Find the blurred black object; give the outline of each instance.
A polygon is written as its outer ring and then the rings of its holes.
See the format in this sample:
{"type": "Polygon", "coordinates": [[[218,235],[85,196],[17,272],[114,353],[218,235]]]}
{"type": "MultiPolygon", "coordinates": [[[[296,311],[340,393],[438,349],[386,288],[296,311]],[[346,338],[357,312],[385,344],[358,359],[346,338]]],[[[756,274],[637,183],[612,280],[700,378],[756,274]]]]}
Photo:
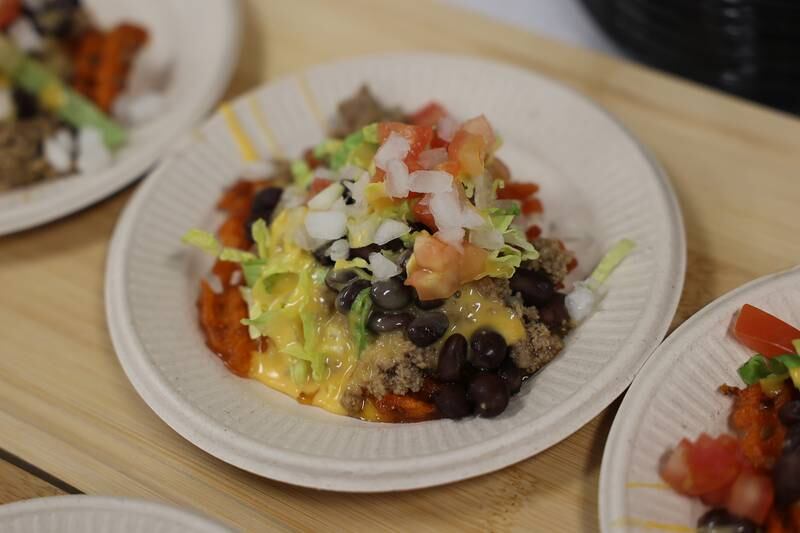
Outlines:
{"type": "Polygon", "coordinates": [[[800,0],[582,0],[603,29],[634,57],[645,63],[758,102],[795,113],[800,113],[800,61],[797,56],[800,51],[800,0]]]}

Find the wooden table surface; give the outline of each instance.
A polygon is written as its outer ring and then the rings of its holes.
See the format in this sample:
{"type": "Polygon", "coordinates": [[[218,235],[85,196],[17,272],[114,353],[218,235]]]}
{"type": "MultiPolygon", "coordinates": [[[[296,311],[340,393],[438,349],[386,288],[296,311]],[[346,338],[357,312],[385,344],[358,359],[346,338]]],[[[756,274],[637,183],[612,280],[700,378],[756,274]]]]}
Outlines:
{"type": "MultiPolygon", "coordinates": [[[[493,474],[439,488],[393,494],[349,495],[298,488],[250,475],[209,456],[178,436],[145,405],[126,379],[112,349],[105,323],[103,301],[104,260],[113,227],[133,187],[84,211],[43,227],[0,239],[0,479],[0,503],[67,492],[150,498],[196,508],[244,530],[386,529],[391,530],[491,530],[592,531],[597,529],[597,485],[602,451],[618,401],[576,434],[537,456],[493,474]]],[[[688,238],[688,273],[676,325],[719,295],[751,279],[800,263],[800,120],[731,98],[635,65],[562,45],[451,7],[426,1],[320,0],[251,0],[244,2],[243,54],[227,96],[235,96],[259,83],[320,62],[357,54],[415,49],[467,53],[507,62],[543,73],[578,89],[609,109],[654,151],[669,173],[683,208],[688,238]]]]}

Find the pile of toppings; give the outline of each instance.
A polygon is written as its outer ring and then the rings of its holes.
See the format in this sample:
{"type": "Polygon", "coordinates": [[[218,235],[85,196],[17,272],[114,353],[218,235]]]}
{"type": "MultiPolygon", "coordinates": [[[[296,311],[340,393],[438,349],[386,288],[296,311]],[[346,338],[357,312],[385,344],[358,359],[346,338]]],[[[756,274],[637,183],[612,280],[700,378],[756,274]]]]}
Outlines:
{"type": "Polygon", "coordinates": [[[125,142],[126,134],[122,126],[109,117],[110,112],[125,125],[133,125],[152,118],[160,108],[160,97],[154,92],[124,94],[134,59],[148,40],[147,32],[134,24],[122,23],[106,32],[95,27],[78,0],[0,0],[0,189],[19,186],[78,172],[96,172],[108,166],[115,150],[125,142]]]}
{"type": "MultiPolygon", "coordinates": [[[[566,274],[578,263],[559,241],[543,238],[537,222],[542,210],[537,184],[512,181],[509,169],[494,155],[502,143],[484,115],[461,121],[436,102],[403,119],[397,109],[386,109],[364,89],[340,107],[340,138],[329,138],[289,164],[278,164],[274,175],[261,181],[239,181],[219,203],[231,215],[216,236],[192,229],[183,239],[229,263],[238,263],[242,274],[232,282],[229,267],[214,266],[223,281],[220,303],[234,286],[246,303],[246,316],[239,317],[263,353],[288,356],[285,371],[277,370],[262,380],[305,399],[331,394],[348,414],[373,420],[410,421],[438,417],[460,418],[472,414],[490,417],[500,414],[526,378],[554,358],[563,346],[563,337],[595,307],[597,289],[633,246],[625,240],[607,256],[573,301],[561,291],[566,274]],[[282,372],[291,377],[291,385],[279,381],[282,372]],[[335,380],[337,389],[332,392],[324,387],[335,380]],[[572,320],[567,309],[573,309],[578,319],[572,320]]],[[[201,304],[201,315],[215,305],[208,286],[203,286],[208,305],[201,304]]],[[[215,343],[212,347],[229,364],[234,357],[215,343]]],[[[263,362],[251,362],[251,375],[260,374],[263,362]]],[[[236,373],[247,374],[246,364],[236,373]]],[[[243,360],[241,349],[234,359],[243,360]]]]}
{"type": "Polygon", "coordinates": [[[703,433],[694,441],[684,439],[663,457],[660,476],[677,492],[692,497],[696,497],[714,508],[699,518],[698,529],[710,532],[737,531],[800,532],[800,385],[800,330],[751,305],[743,305],[733,326],[732,333],[744,346],[758,352],[737,370],[747,387],[742,389],[725,385],[719,388],[721,392],[735,398],[730,421],[736,435],[723,434],[715,438],[703,433]]]}

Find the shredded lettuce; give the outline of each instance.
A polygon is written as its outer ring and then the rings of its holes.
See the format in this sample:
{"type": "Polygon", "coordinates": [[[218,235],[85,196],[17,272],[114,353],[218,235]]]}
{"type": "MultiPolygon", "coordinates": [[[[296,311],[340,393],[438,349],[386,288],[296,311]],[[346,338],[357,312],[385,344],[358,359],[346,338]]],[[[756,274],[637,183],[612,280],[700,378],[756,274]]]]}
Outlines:
{"type": "Polygon", "coordinates": [[[539,258],[539,254],[538,252],[522,233],[518,228],[510,228],[504,232],[503,237],[506,244],[514,246],[522,250],[522,260],[534,260],[539,258]]]}
{"type": "Polygon", "coordinates": [[[302,325],[304,341],[304,349],[307,359],[311,364],[313,380],[320,381],[323,377],[325,366],[325,357],[318,348],[318,342],[317,315],[309,311],[302,311],[300,314],[302,325]]]}
{"type": "Polygon", "coordinates": [[[759,354],[757,354],[752,357],[738,369],[738,373],[745,384],[751,385],[765,379],[772,378],[779,380],[790,377],[794,383],[795,387],[800,388],[800,355],[796,354],[786,354],[771,358],[767,358],[759,354]]]}
{"type": "Polygon", "coordinates": [[[369,143],[375,144],[379,144],[380,140],[378,127],[378,123],[373,123],[363,127],[361,131],[362,132],[363,140],[369,143]]]}
{"type": "Polygon", "coordinates": [[[268,251],[270,244],[270,234],[266,222],[260,218],[254,222],[251,227],[251,232],[253,240],[256,243],[258,255],[261,259],[267,259],[268,255],[268,251]]]}
{"type": "Polygon", "coordinates": [[[311,183],[313,176],[313,172],[304,160],[300,159],[292,162],[290,166],[290,170],[296,184],[303,189],[307,188],[311,183]]]}
{"type": "Polygon", "coordinates": [[[600,287],[608,278],[617,266],[632,252],[635,247],[635,243],[629,239],[623,239],[617,243],[606,253],[587,280],[587,286],[593,291],[600,287]]]}
{"type": "Polygon", "coordinates": [[[364,269],[369,268],[368,262],[362,258],[356,258],[349,260],[339,260],[335,262],[334,266],[334,270],[343,270],[353,268],[360,268],[364,269]]]}
{"type": "Polygon", "coordinates": [[[191,229],[185,233],[181,239],[183,243],[199,248],[207,253],[216,257],[222,252],[222,246],[213,234],[197,229],[191,229]]]}
{"type": "Polygon", "coordinates": [[[301,387],[307,383],[309,372],[309,365],[308,361],[301,359],[294,359],[289,368],[290,377],[297,387],[301,387]]]}
{"type": "Polygon", "coordinates": [[[224,247],[219,255],[220,260],[238,263],[243,263],[257,260],[257,258],[254,254],[239,249],[224,247]]]}
{"type": "Polygon", "coordinates": [[[356,298],[352,306],[348,317],[352,336],[358,357],[360,357],[363,350],[366,346],[368,340],[367,323],[369,315],[372,309],[372,302],[369,289],[363,289],[356,298]]]}
{"type": "Polygon", "coordinates": [[[326,139],[313,148],[313,155],[318,159],[322,159],[326,157],[330,156],[336,152],[342,145],[342,141],[337,139],[326,139]]]}

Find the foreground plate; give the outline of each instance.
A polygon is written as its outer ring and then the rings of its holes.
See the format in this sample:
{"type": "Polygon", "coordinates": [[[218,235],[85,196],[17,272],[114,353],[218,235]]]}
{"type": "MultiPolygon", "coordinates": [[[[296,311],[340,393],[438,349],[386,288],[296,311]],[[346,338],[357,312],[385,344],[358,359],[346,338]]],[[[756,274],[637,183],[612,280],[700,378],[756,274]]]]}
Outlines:
{"type": "Polygon", "coordinates": [[[106,293],[107,316],[113,342],[126,373],[146,402],[180,434],[211,454],[247,470],[278,480],[311,487],[351,491],[389,491],[437,485],[493,471],[538,453],[579,429],[623,391],[667,330],[681,291],[685,260],[684,236],[678,205],[665,177],[630,136],[604,112],[573,92],[536,74],[500,64],[460,57],[423,54],[372,56],[323,66],[271,83],[234,102],[225,115],[216,114],[181,152],[164,161],[140,189],[117,226],[108,261],[106,293]],[[210,268],[211,260],[181,245],[180,237],[188,227],[215,229],[219,219],[213,208],[223,189],[234,181],[243,167],[242,149],[233,139],[230,124],[250,137],[251,148],[265,158],[277,153],[294,157],[323,137],[322,119],[332,117],[337,103],[367,81],[384,102],[413,109],[435,98],[461,118],[485,113],[506,141],[499,153],[519,179],[536,179],[553,225],[551,233],[569,239],[586,271],[618,238],[632,237],[639,246],[614,275],[601,310],[572,335],[563,354],[528,383],[499,419],[446,420],[396,425],[368,423],[304,406],[254,381],[235,378],[207,349],[198,326],[195,303],[199,280],[210,268]]]}
{"type": "Polygon", "coordinates": [[[655,528],[676,531],[688,528],[693,531],[697,520],[707,508],[698,501],[673,493],[660,479],[657,472],[660,456],[684,437],[695,439],[702,431],[714,435],[729,431],[728,421],[732,400],[716,392],[720,384],[740,385],[736,369],[752,355],[752,351],[738,343],[729,333],[729,327],[735,314],[743,304],[750,303],[794,324],[800,324],[800,268],[756,280],[716,300],[683,324],[661,345],[636,378],[625,398],[613,424],[604,452],[600,482],[600,517],[602,530],[608,532],[649,531],[655,528]]]}
{"type": "Polygon", "coordinates": [[[32,227],[67,215],[94,203],[124,187],[143,175],[179,136],[190,130],[213,106],[225,90],[236,63],[240,33],[238,3],[233,0],[193,0],[190,10],[184,0],[85,0],[85,6],[101,26],[107,27],[121,21],[132,21],[142,24],[150,33],[150,41],[138,61],[130,83],[135,85],[150,77],[164,83],[165,109],[156,119],[130,130],[130,140],[116,156],[114,164],[103,172],[72,176],[37,185],[0,193],[0,235],[32,227]]]}
{"type": "Polygon", "coordinates": [[[7,533],[136,533],[154,532],[167,533],[231,533],[231,530],[197,513],[157,503],[123,498],[84,496],[80,495],[38,498],[0,506],[0,531],[7,533]]]}

